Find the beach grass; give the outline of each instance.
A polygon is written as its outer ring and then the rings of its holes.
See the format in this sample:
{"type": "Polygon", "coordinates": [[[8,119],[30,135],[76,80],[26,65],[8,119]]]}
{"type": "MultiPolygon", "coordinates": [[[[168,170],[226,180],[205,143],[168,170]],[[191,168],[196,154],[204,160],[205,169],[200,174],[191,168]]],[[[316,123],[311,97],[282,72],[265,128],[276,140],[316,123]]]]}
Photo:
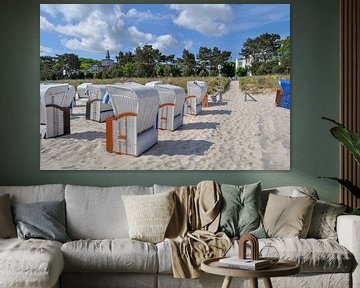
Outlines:
{"type": "Polygon", "coordinates": [[[60,83],[65,82],[69,84],[74,86],[75,88],[82,83],[86,82],[90,82],[94,84],[112,84],[118,82],[126,82],[130,81],[135,82],[142,84],[152,81],[162,81],[163,83],[175,85],[184,88],[186,91],[187,81],[194,81],[194,80],[207,82],[208,86],[208,94],[212,94],[216,93],[219,89],[221,90],[225,90],[229,83],[229,79],[225,77],[159,77],[155,78],[122,78],[100,79],[67,79],[55,81],[50,82],[58,82],[60,83]]]}
{"type": "Polygon", "coordinates": [[[249,76],[241,77],[239,81],[241,90],[250,92],[255,93],[261,93],[271,91],[269,90],[275,91],[278,89],[280,89],[279,85],[279,81],[280,79],[289,80],[291,75],[287,74],[276,74],[274,75],[249,76]]]}

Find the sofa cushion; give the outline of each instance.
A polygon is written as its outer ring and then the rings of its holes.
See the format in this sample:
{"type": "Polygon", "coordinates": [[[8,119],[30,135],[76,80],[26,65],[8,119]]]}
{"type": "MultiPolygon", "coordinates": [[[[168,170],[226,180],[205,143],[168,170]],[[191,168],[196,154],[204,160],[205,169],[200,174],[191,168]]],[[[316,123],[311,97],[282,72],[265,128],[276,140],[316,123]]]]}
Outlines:
{"type": "Polygon", "coordinates": [[[308,197],[292,197],[270,194],[269,199],[267,204],[263,221],[264,227],[269,237],[280,237],[284,238],[293,237],[298,237],[305,238],[309,229],[313,210],[316,200],[307,196],[308,197]]]}
{"type": "Polygon", "coordinates": [[[122,199],[122,195],[140,195],[153,193],[153,187],[131,186],[107,187],[102,188],[91,186],[87,186],[67,185],[65,189],[67,224],[67,230],[68,236],[72,239],[105,239],[128,238],[128,227],[124,205],[122,199]]]}
{"type": "Polygon", "coordinates": [[[66,234],[65,221],[65,200],[61,201],[53,201],[37,202],[26,204],[21,203],[13,205],[14,220],[16,224],[17,231],[19,238],[26,239],[35,238],[65,242],[70,240],[66,234]]]}
{"type": "Polygon", "coordinates": [[[345,205],[340,205],[319,200],[315,204],[313,213],[310,228],[307,237],[311,238],[320,239],[324,239],[329,238],[327,239],[337,240],[336,223],[337,217],[345,212],[347,208],[345,205]]]}
{"type": "Polygon", "coordinates": [[[0,239],[0,287],[50,287],[54,286],[63,270],[64,264],[63,256],[61,252],[61,243],[54,241],[36,239],[24,240],[16,238],[10,239],[0,239]]]}
{"type": "Polygon", "coordinates": [[[261,199],[262,211],[264,214],[267,203],[270,194],[293,197],[303,197],[310,196],[310,197],[315,199],[319,199],[319,197],[315,189],[309,187],[299,186],[282,186],[284,187],[279,187],[273,188],[263,189],[261,195],[261,199]]]}
{"type": "Polygon", "coordinates": [[[22,203],[28,203],[44,201],[59,201],[64,200],[64,196],[65,186],[62,184],[49,184],[45,185],[40,185],[18,186],[0,186],[0,195],[6,194],[10,194],[11,204],[22,203]]]}
{"type": "Polygon", "coordinates": [[[225,232],[228,237],[239,237],[244,234],[250,233],[259,238],[265,238],[266,234],[262,224],[260,210],[261,181],[257,183],[240,186],[224,184],[221,185],[222,199],[221,217],[220,218],[219,231],[225,232]]]}
{"type": "MultiPolygon", "coordinates": [[[[301,266],[301,273],[331,273],[350,272],[355,263],[353,255],[343,246],[334,240],[326,239],[315,239],[307,238],[309,239],[291,238],[268,238],[264,239],[259,239],[259,251],[265,246],[274,246],[278,252],[281,259],[285,259],[293,261],[297,263],[301,266]]],[[[238,248],[238,244],[236,241],[233,246],[228,252],[227,256],[233,256],[237,254],[238,248]]]]}
{"type": "Polygon", "coordinates": [[[124,195],[123,197],[129,228],[129,238],[154,243],[163,241],[166,230],[174,211],[175,203],[173,195],[173,191],[152,195],[124,195]]]}
{"type": "Polygon", "coordinates": [[[68,242],[63,245],[61,249],[63,253],[65,262],[65,272],[120,272],[143,273],[156,273],[158,266],[156,246],[150,243],[127,239],[107,239],[103,240],[81,240],[68,242]]]}
{"type": "Polygon", "coordinates": [[[10,198],[8,194],[5,194],[0,196],[0,238],[9,238],[16,237],[16,231],[12,216],[11,209],[10,198]]]}

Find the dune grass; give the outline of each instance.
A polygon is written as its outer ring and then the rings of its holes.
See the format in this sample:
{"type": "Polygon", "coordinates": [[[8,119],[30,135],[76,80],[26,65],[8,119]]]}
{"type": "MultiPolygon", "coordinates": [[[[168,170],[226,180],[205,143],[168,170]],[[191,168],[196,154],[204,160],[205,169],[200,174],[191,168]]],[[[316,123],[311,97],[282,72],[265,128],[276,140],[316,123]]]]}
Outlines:
{"type": "Polygon", "coordinates": [[[239,81],[241,90],[250,92],[255,93],[260,93],[271,90],[271,91],[275,91],[278,89],[280,89],[279,85],[279,81],[280,79],[289,80],[291,75],[287,74],[283,75],[277,74],[275,75],[251,76],[249,76],[241,77],[239,81]]]}
{"type": "Polygon", "coordinates": [[[86,82],[90,82],[96,84],[110,84],[118,82],[126,82],[131,81],[136,82],[142,84],[152,81],[162,81],[163,83],[175,85],[184,88],[186,91],[187,81],[195,81],[193,80],[203,81],[207,82],[208,86],[208,94],[213,94],[220,89],[225,90],[229,82],[228,78],[222,77],[163,77],[159,77],[157,78],[123,78],[101,79],[68,79],[64,80],[52,81],[50,82],[61,82],[59,83],[65,82],[69,84],[74,86],[75,88],[82,83],[86,82]]]}

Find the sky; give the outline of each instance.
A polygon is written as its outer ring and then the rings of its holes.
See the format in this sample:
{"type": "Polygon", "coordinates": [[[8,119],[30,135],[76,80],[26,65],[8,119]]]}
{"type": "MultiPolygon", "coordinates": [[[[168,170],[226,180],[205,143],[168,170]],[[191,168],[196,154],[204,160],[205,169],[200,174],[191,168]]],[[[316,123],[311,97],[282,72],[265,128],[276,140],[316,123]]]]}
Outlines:
{"type": "Polygon", "coordinates": [[[232,60],[238,58],[244,42],[249,38],[253,38],[264,33],[277,33],[283,38],[290,36],[290,4],[285,4],[40,4],[40,55],[54,56],[55,54],[74,53],[82,57],[97,59],[103,59],[107,48],[110,52],[111,58],[115,60],[120,50],[124,52],[134,51],[136,47],[150,44],[166,55],[174,54],[180,58],[184,48],[196,54],[201,46],[214,47],[232,52],[232,60]]]}

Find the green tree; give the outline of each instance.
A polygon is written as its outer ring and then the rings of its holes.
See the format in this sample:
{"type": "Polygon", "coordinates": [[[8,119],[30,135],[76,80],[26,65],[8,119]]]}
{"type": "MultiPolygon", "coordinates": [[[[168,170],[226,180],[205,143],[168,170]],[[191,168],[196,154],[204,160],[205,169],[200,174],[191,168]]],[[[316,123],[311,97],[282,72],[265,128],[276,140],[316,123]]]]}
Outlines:
{"type": "Polygon", "coordinates": [[[136,77],[155,77],[156,75],[156,71],[155,67],[159,60],[161,55],[161,53],[158,49],[154,49],[151,45],[144,45],[146,46],[136,48],[134,58],[134,73],[136,77]]]}
{"type": "Polygon", "coordinates": [[[193,76],[195,75],[196,61],[195,56],[192,52],[191,54],[187,49],[184,49],[182,54],[182,58],[179,59],[180,67],[181,67],[182,75],[187,77],[189,76],[193,76]]]}
{"type": "Polygon", "coordinates": [[[290,73],[290,64],[291,66],[290,60],[291,52],[290,54],[291,41],[290,37],[288,37],[284,39],[279,41],[280,46],[279,46],[278,50],[279,58],[279,64],[283,69],[285,74],[286,73],[290,73]]]}
{"type": "Polygon", "coordinates": [[[280,35],[268,33],[264,33],[254,38],[248,38],[243,45],[240,53],[243,58],[251,60],[251,67],[249,68],[254,75],[257,75],[267,73],[271,73],[273,67],[277,65],[278,58],[279,52],[280,42],[279,44],[280,35]]]}
{"type": "Polygon", "coordinates": [[[133,77],[134,75],[134,63],[130,62],[129,62],[125,64],[122,70],[123,72],[123,76],[128,77],[133,77]]]}
{"type": "Polygon", "coordinates": [[[118,67],[116,68],[123,69],[126,64],[129,63],[133,63],[134,61],[134,56],[132,52],[125,52],[120,51],[118,55],[119,56],[116,56],[117,61],[116,65],[118,67]]]}
{"type": "Polygon", "coordinates": [[[234,77],[235,75],[235,63],[233,62],[225,62],[222,67],[221,72],[224,76],[229,77],[234,77]]]}
{"type": "Polygon", "coordinates": [[[206,47],[200,47],[197,55],[196,56],[198,63],[198,67],[199,73],[204,70],[206,70],[206,72],[210,65],[210,61],[212,52],[212,50],[206,47]]]}
{"type": "Polygon", "coordinates": [[[62,68],[60,69],[65,69],[66,71],[67,76],[69,77],[72,75],[77,75],[78,71],[80,67],[80,60],[78,56],[78,55],[71,53],[64,53],[66,54],[57,55],[59,54],[56,55],[58,64],[62,68]]]}

